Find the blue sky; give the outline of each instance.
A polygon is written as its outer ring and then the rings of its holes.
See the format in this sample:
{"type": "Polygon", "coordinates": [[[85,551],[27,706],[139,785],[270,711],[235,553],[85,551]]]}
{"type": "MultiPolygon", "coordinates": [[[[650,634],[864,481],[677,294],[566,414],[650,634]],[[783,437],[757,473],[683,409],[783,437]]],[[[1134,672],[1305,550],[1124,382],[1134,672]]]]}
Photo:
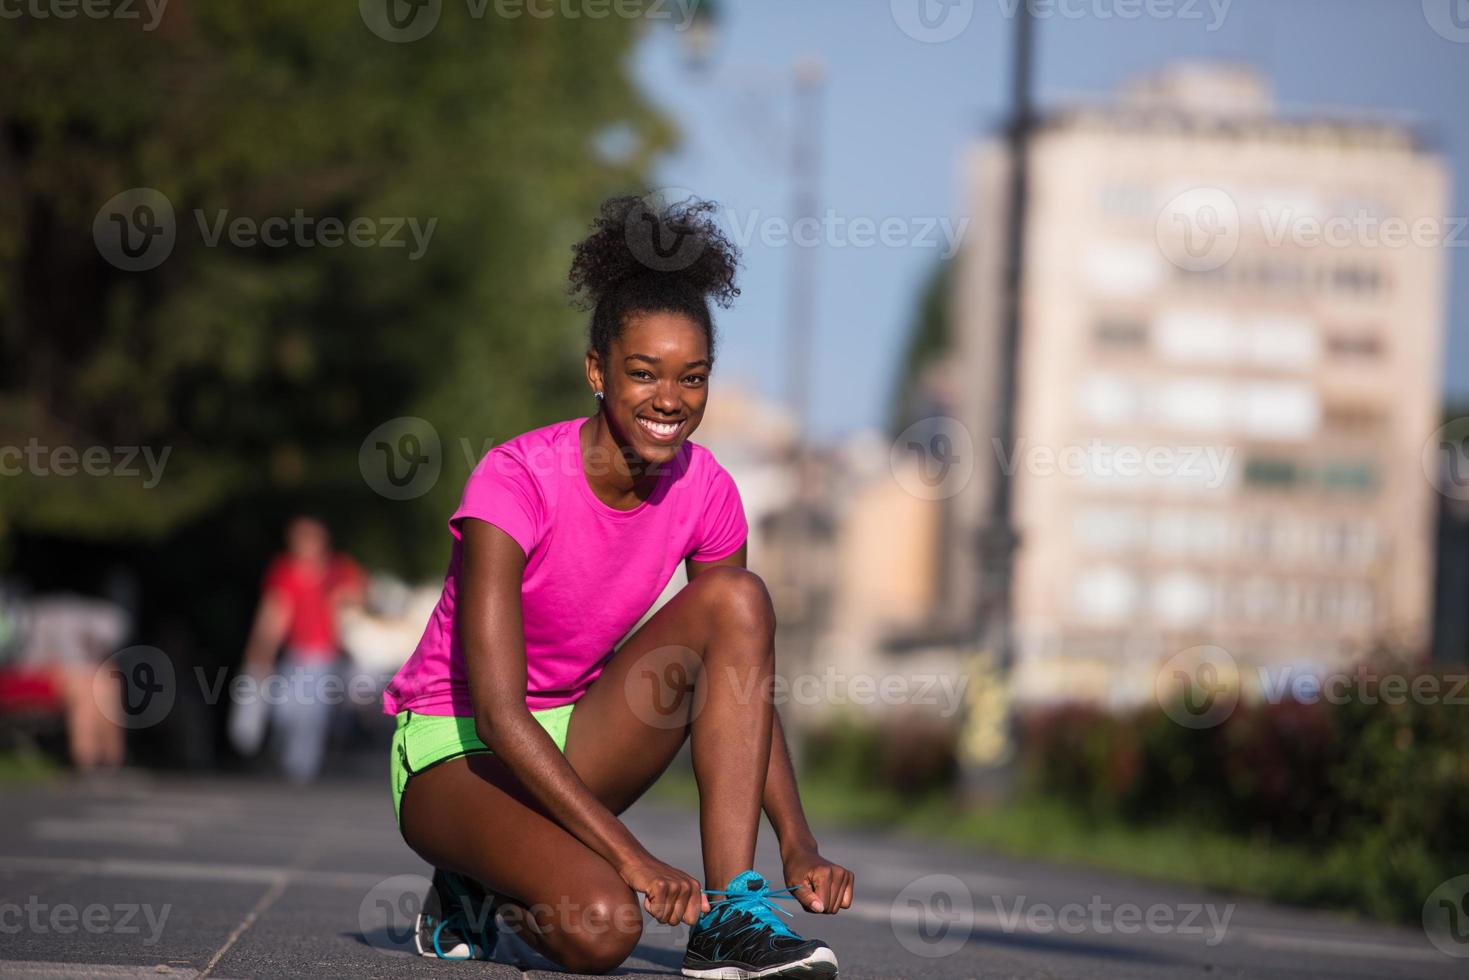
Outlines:
{"type": "MultiPolygon", "coordinates": [[[[685,140],[657,175],[662,184],[687,188],[720,202],[742,221],[788,218],[790,192],[784,146],[791,69],[802,57],[817,56],[827,67],[821,205],[846,218],[903,219],[894,244],[857,247],[854,231],[839,232],[847,247],[820,247],[811,397],[814,433],[829,438],[881,423],[918,291],[946,247],[941,226],[919,236],[928,221],[959,219],[958,164],[966,144],[1002,119],[1008,79],[1012,0],[957,0],[942,31],[970,19],[952,40],[926,44],[904,33],[893,10],[911,8],[915,0],[726,0],[711,69],[701,77],[687,71],[679,35],[665,24],[651,31],[637,53],[635,72],[647,95],[676,121],[685,140]]],[[[1269,76],[1284,110],[1364,110],[1401,116],[1419,125],[1448,160],[1456,186],[1449,216],[1468,215],[1469,159],[1469,0],[1055,0],[1037,26],[1036,90],[1042,105],[1114,91],[1122,81],[1176,60],[1207,58],[1248,62],[1269,76]],[[1172,12],[1164,17],[1124,17],[1130,4],[1172,12]],[[1458,3],[1458,21],[1444,19],[1458,3]]],[[[756,234],[747,247],[741,300],[721,317],[720,378],[737,379],[775,398],[784,394],[787,272],[792,248],[767,245],[756,234]]],[[[1444,370],[1445,398],[1469,401],[1469,233],[1449,250],[1450,289],[1444,370]]]]}

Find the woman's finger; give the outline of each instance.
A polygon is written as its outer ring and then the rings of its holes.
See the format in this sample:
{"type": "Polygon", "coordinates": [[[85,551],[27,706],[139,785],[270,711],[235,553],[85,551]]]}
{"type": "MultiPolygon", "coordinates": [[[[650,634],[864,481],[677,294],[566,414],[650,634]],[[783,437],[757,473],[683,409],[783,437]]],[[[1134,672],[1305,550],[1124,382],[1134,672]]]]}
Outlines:
{"type": "Polygon", "coordinates": [[[673,924],[692,924],[693,919],[691,917],[696,889],[695,884],[692,879],[686,879],[680,883],[678,905],[673,920],[673,924]]]}
{"type": "Polygon", "coordinates": [[[823,911],[829,914],[835,910],[836,895],[834,893],[834,875],[832,867],[828,865],[817,870],[815,876],[818,880],[818,888],[823,911]]]}
{"type": "Polygon", "coordinates": [[[821,910],[817,907],[819,899],[808,878],[799,883],[794,895],[803,908],[809,911],[816,912],[821,910]]]}

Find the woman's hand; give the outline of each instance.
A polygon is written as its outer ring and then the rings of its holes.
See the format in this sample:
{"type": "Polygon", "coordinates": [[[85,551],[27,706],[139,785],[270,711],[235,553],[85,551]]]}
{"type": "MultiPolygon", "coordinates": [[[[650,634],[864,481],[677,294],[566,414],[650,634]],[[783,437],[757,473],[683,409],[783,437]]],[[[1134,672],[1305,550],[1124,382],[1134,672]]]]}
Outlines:
{"type": "Polygon", "coordinates": [[[798,886],[793,896],[809,911],[830,914],[851,906],[855,878],[851,871],[822,857],[814,846],[798,848],[783,857],[783,870],[787,886],[798,886]]]}
{"type": "Polygon", "coordinates": [[[644,906],[654,919],[667,925],[694,924],[702,913],[709,911],[709,902],[699,882],[691,876],[656,859],[648,853],[620,870],[621,877],[629,887],[645,895],[644,906]]]}

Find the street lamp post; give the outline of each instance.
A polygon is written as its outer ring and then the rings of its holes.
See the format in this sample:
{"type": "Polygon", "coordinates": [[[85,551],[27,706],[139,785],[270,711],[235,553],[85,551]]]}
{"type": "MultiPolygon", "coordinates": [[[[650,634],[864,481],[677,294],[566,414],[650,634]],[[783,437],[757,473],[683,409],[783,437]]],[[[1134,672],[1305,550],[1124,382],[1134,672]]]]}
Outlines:
{"type": "MultiPolygon", "coordinates": [[[[1013,524],[1013,474],[999,466],[977,539],[978,578],[974,639],[982,655],[975,658],[974,689],[991,692],[988,700],[972,699],[968,711],[982,713],[966,721],[966,739],[984,744],[983,752],[964,761],[962,789],[970,797],[990,796],[1006,792],[1012,775],[1013,729],[1005,693],[1015,657],[1013,618],[1013,565],[1019,539],[1013,524]]],[[[998,403],[983,407],[982,412],[994,411],[998,459],[1012,459],[1016,437],[1016,416],[1029,185],[1029,151],[1034,122],[1032,98],[1033,18],[1029,0],[1016,4],[1009,113],[1005,133],[1009,164],[1001,296],[998,403]]],[[[990,421],[983,415],[977,421],[983,432],[990,421]]]]}
{"type": "MultiPolygon", "coordinates": [[[[1010,114],[1006,129],[1009,164],[1005,244],[1001,304],[1001,353],[996,428],[1000,458],[1010,459],[1015,445],[1024,261],[1029,185],[1029,149],[1034,120],[1032,96],[1033,19],[1029,0],[1016,4],[1010,114]]],[[[982,570],[979,601],[981,638],[1002,667],[1008,667],[1012,656],[1012,570],[1018,537],[1013,526],[1013,476],[1003,468],[999,468],[979,544],[982,570]]]]}

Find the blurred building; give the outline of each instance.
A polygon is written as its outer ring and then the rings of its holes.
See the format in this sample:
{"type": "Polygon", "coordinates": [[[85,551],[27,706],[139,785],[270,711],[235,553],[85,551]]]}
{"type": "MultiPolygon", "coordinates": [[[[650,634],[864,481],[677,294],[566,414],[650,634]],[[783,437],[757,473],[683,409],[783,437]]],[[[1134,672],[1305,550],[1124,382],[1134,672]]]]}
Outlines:
{"type": "MultiPolygon", "coordinates": [[[[818,727],[837,713],[916,709],[922,715],[954,718],[962,690],[954,680],[962,673],[952,642],[927,636],[937,593],[943,506],[912,494],[918,459],[891,457],[889,440],[875,431],[859,432],[837,445],[798,445],[790,411],[728,380],[713,393],[695,440],[709,448],[738,482],[750,527],[749,564],[767,582],[777,613],[777,671],[782,675],[781,704],[794,705],[786,714],[790,728],[818,727]]],[[[678,574],[658,602],[666,601],[684,582],[678,574]]]]}
{"type": "Polygon", "coordinates": [[[1081,698],[1130,702],[1150,696],[1159,662],[1182,648],[1221,645],[1243,664],[1332,666],[1379,643],[1422,652],[1430,641],[1436,496],[1418,464],[1423,444],[1438,424],[1445,283],[1442,245],[1429,226],[1443,226],[1449,194],[1445,167],[1406,124],[1389,119],[1290,116],[1277,110],[1263,78],[1232,67],[1185,66],[1139,82],[1115,101],[1052,111],[1036,122],[1032,143],[1013,458],[1002,460],[993,440],[1002,327],[1000,313],[1006,155],[1000,140],[977,147],[963,173],[973,222],[956,287],[957,416],[971,429],[979,458],[974,481],[949,501],[951,527],[940,558],[939,616],[962,620],[978,592],[976,541],[1001,464],[1014,472],[1013,608],[1019,643],[1016,692],[1023,699],[1081,698]]]}

